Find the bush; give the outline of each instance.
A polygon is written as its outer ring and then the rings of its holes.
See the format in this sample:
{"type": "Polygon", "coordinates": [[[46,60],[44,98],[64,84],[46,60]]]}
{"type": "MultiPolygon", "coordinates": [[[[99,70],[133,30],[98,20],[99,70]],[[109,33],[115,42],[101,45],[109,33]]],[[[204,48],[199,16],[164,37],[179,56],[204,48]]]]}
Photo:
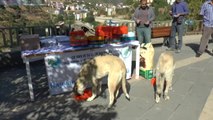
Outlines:
{"type": "Polygon", "coordinates": [[[153,0],[152,4],[150,5],[154,8],[155,16],[156,14],[156,19],[154,20],[159,21],[170,20],[171,18],[169,14],[169,11],[171,7],[167,2],[168,1],[162,0],[153,0]]]}

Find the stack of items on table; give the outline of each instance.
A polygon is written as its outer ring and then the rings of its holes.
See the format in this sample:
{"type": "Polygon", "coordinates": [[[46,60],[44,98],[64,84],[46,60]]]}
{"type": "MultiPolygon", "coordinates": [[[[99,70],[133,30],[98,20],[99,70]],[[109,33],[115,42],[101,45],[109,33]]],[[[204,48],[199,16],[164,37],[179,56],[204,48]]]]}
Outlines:
{"type": "Polygon", "coordinates": [[[82,30],[74,31],[70,32],[70,38],[71,46],[75,47],[80,46],[93,46],[98,47],[104,44],[111,43],[128,42],[132,40],[136,40],[135,33],[133,32],[128,32],[128,27],[123,25],[121,26],[97,26],[95,29],[95,35],[92,35],[86,36],[84,31],[82,30]]]}
{"type": "Polygon", "coordinates": [[[87,39],[88,37],[89,46],[99,47],[101,45],[105,44],[105,40],[104,37],[100,36],[88,36],[87,39]]]}
{"type": "Polygon", "coordinates": [[[141,76],[148,80],[152,79],[153,77],[153,63],[154,53],[154,49],[151,43],[148,43],[144,44],[144,42],[141,46],[140,51],[140,70],[139,72],[141,76]]]}
{"type": "Polygon", "coordinates": [[[56,46],[65,45],[69,45],[70,44],[69,37],[70,36],[63,35],[59,35],[57,36],[53,36],[45,37],[41,37],[39,38],[40,40],[41,47],[49,47],[56,46]]]}
{"type": "Polygon", "coordinates": [[[128,34],[123,34],[121,38],[121,41],[124,42],[128,42],[132,40],[136,40],[136,37],[134,32],[128,32],[128,34]]]}
{"type": "Polygon", "coordinates": [[[97,26],[95,32],[96,36],[100,36],[105,38],[103,39],[105,39],[106,43],[123,42],[122,40],[123,36],[128,37],[128,27],[123,25],[124,26],[97,26]]]}
{"type": "Polygon", "coordinates": [[[112,36],[112,40],[114,43],[114,40],[117,40],[121,42],[128,42],[134,40],[136,40],[135,32],[128,32],[128,27],[126,26],[111,26],[113,27],[112,30],[113,28],[112,36]]]}
{"type": "Polygon", "coordinates": [[[74,31],[70,32],[70,42],[71,46],[75,47],[80,46],[88,46],[88,40],[86,36],[84,31],[80,30],[78,31],[74,31]]]}

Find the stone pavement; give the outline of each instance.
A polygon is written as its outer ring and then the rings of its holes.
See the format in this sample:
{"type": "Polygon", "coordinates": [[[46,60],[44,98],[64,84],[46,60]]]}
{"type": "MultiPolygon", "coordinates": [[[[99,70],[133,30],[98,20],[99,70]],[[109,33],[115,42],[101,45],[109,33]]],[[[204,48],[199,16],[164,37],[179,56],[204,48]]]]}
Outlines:
{"type": "MultiPolygon", "coordinates": [[[[175,74],[173,80],[173,90],[169,92],[170,100],[166,101],[162,98],[160,103],[156,104],[154,100],[154,89],[149,80],[146,80],[141,77],[139,80],[133,79],[129,80],[129,91],[131,99],[129,102],[122,93],[119,97],[113,108],[109,110],[105,109],[109,101],[108,93],[108,89],[104,87],[102,95],[91,102],[75,102],[69,93],[55,96],[48,96],[48,89],[46,80],[45,69],[41,63],[34,63],[32,72],[35,85],[36,101],[32,102],[29,101],[28,88],[26,81],[27,81],[25,70],[25,67],[6,70],[0,73],[0,119],[20,120],[24,119],[29,120],[39,120],[43,119],[54,120],[199,120],[212,120],[213,118],[212,112],[213,100],[212,98],[213,94],[212,90],[213,86],[213,73],[212,75],[213,67],[213,56],[205,52],[200,58],[195,58],[195,52],[198,46],[201,35],[192,35],[188,36],[184,36],[184,45],[180,54],[174,53],[176,64],[175,74]]],[[[165,51],[165,47],[161,47],[160,44],[163,40],[159,39],[153,39],[155,51],[154,62],[155,64],[161,52],[165,51]]],[[[213,45],[209,44],[209,49],[213,48],[213,45]]]]}

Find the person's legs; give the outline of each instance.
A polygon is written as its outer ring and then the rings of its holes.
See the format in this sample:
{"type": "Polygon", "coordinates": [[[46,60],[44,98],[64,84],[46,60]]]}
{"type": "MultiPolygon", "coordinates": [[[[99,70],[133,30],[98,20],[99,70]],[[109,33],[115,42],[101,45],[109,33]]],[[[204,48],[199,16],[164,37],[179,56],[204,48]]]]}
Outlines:
{"type": "Polygon", "coordinates": [[[177,26],[178,38],[177,49],[180,50],[182,48],[183,40],[184,27],[183,23],[178,25],[177,26]]]}
{"type": "Polygon", "coordinates": [[[144,37],[144,41],[145,45],[146,43],[150,43],[151,41],[151,28],[149,27],[145,28],[147,27],[143,28],[144,37]]]}
{"type": "Polygon", "coordinates": [[[204,52],[209,41],[209,38],[211,34],[211,30],[212,32],[211,28],[207,27],[204,26],[203,29],[203,31],[200,43],[199,50],[197,52],[198,55],[196,56],[198,57],[204,52]]]}
{"type": "Polygon", "coordinates": [[[137,27],[136,29],[138,40],[140,44],[140,46],[143,42],[143,32],[141,27],[137,27]]]}
{"type": "Polygon", "coordinates": [[[172,25],[171,29],[171,33],[169,42],[170,46],[171,49],[175,49],[175,42],[176,44],[175,40],[176,34],[177,29],[176,31],[176,24],[177,26],[176,22],[173,22],[172,25]]]}

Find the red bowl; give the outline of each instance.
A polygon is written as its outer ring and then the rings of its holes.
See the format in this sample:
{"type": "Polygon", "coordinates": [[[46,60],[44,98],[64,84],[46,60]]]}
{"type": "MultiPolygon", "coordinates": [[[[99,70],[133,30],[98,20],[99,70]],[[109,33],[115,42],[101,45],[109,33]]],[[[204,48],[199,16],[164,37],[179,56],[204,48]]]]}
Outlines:
{"type": "Polygon", "coordinates": [[[88,99],[88,98],[92,96],[92,92],[91,89],[86,89],[82,95],[74,95],[74,99],[77,101],[84,101],[88,99]]]}
{"type": "Polygon", "coordinates": [[[154,87],[156,83],[156,78],[154,76],[151,80],[151,83],[154,87]]]}

